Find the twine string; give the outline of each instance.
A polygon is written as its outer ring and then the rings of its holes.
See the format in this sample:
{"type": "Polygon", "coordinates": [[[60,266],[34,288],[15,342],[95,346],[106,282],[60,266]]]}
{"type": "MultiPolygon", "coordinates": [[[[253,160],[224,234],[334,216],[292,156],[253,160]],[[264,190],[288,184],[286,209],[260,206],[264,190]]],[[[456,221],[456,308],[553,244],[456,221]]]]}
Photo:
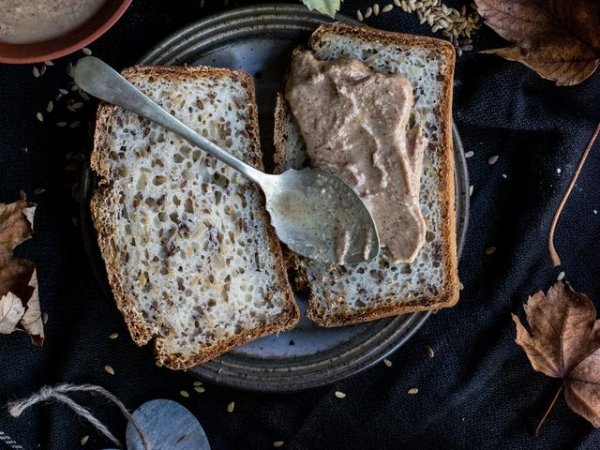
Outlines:
{"type": "Polygon", "coordinates": [[[55,400],[68,406],[79,416],[87,420],[95,429],[101,433],[117,446],[122,447],[120,442],[101,421],[96,418],[88,409],[80,405],[67,395],[74,392],[88,392],[101,395],[115,404],[126,418],[133,426],[139,434],[142,440],[145,450],[151,450],[146,436],[142,429],[125,406],[116,396],[100,386],[88,384],[79,385],[67,384],[61,384],[56,386],[44,386],[36,393],[27,398],[18,401],[12,402],[7,405],[9,413],[17,419],[26,409],[38,403],[55,400]]]}

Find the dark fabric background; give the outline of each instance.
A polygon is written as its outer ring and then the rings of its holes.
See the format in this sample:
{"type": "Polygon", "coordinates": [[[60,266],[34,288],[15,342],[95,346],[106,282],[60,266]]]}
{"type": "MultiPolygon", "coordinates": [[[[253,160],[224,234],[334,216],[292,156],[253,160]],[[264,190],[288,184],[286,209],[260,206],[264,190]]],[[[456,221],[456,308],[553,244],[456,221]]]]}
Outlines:
{"type": "MultiPolygon", "coordinates": [[[[112,300],[104,297],[94,279],[82,245],[81,234],[72,219],[76,210],[69,191],[78,175],[67,155],[88,147],[87,130],[59,130],[53,123],[65,117],[92,118],[92,105],[75,115],[58,109],[41,124],[34,117],[68,80],[63,69],[82,54],[61,59],[39,79],[32,77],[32,67],[0,65],[0,202],[14,201],[22,189],[39,202],[34,239],[20,246],[17,253],[32,259],[38,266],[42,310],[49,314],[44,347],[33,347],[23,332],[0,337],[0,402],[31,394],[43,385],[63,382],[100,384],[116,394],[132,409],[152,398],[171,398],[187,406],[203,424],[214,450],[268,449],[276,439],[285,441],[284,448],[297,450],[320,449],[591,449],[600,447],[600,436],[585,420],[570,412],[561,398],[537,439],[531,433],[561,382],[533,372],[522,350],[513,341],[515,334],[510,312],[521,312],[528,295],[552,285],[559,271],[551,267],[545,242],[551,216],[600,115],[600,72],[577,87],[559,88],[519,64],[471,52],[458,59],[454,97],[454,117],[467,150],[476,152],[468,161],[473,192],[467,243],[459,266],[464,289],[457,307],[436,313],[410,342],[390,357],[394,367],[380,365],[332,386],[294,394],[274,395],[241,392],[207,384],[204,395],[193,393],[191,376],[155,367],[150,348],[136,348],[129,338],[122,319],[112,300]],[[179,397],[181,388],[192,392],[190,400],[179,397]],[[103,370],[105,363],[114,366],[114,377],[103,370]],[[333,395],[337,389],[348,393],[342,401],[333,395]],[[235,400],[235,413],[227,414],[226,405],[235,400]],[[488,245],[499,249],[492,256],[484,255],[488,245]],[[486,163],[492,154],[500,157],[496,165],[486,163]],[[431,360],[425,349],[429,344],[436,352],[431,360]],[[418,395],[406,395],[411,387],[419,387],[418,395]],[[108,340],[109,333],[119,331],[118,340],[108,340]],[[47,192],[33,197],[35,188],[45,188],[47,192]]],[[[577,289],[600,301],[599,259],[600,201],[598,147],[586,166],[560,221],[556,240],[568,281],[577,289]]],[[[196,1],[137,0],[119,23],[90,48],[117,68],[132,64],[153,45],[182,26],[225,7],[215,0],[202,10],[196,1]]],[[[18,419],[11,419],[3,406],[0,412],[0,429],[14,436],[25,448],[78,449],[81,436],[91,434],[87,448],[102,448],[110,445],[62,405],[36,406],[18,419]]],[[[425,34],[429,31],[415,17],[397,10],[367,20],[368,24],[385,29],[425,34]]],[[[80,397],[121,437],[126,424],[116,409],[99,400],[80,397]]],[[[477,34],[476,49],[503,44],[489,29],[477,34]]],[[[351,16],[368,3],[347,0],[342,11],[351,16]]]]}

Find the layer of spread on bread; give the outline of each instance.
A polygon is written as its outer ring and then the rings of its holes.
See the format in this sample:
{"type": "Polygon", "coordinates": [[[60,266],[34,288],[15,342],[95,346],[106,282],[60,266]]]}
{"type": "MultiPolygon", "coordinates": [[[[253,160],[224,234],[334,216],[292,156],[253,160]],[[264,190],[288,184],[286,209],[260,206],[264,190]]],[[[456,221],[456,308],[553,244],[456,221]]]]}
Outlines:
{"type": "Polygon", "coordinates": [[[420,126],[411,120],[414,97],[411,83],[401,75],[377,73],[358,60],[317,61],[311,51],[295,51],[292,58],[291,73],[286,86],[286,97],[305,141],[311,165],[336,173],[355,188],[368,207],[378,228],[381,244],[389,249],[394,262],[412,262],[425,241],[426,225],[419,204],[419,193],[424,149],[428,143],[420,126]]]}

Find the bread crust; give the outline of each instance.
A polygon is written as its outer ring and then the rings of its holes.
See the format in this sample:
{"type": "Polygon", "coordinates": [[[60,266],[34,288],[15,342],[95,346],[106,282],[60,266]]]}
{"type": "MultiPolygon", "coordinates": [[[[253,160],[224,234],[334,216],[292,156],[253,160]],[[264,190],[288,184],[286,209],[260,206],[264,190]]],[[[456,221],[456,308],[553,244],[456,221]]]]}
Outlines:
{"type": "MultiPolygon", "coordinates": [[[[454,176],[454,157],[452,135],[452,83],[454,72],[455,51],[453,46],[445,41],[432,38],[378,30],[364,26],[354,26],[337,23],[320,26],[312,35],[307,48],[314,50],[319,48],[328,36],[348,36],[360,42],[366,41],[370,43],[378,42],[394,47],[418,47],[438,52],[449,62],[442,74],[445,81],[439,110],[444,126],[439,130],[442,154],[440,158],[440,182],[442,186],[440,193],[441,210],[440,229],[443,237],[440,252],[445,275],[444,282],[437,295],[424,295],[411,300],[404,300],[401,296],[393,300],[378,298],[369,302],[369,308],[357,310],[347,309],[342,312],[334,312],[319,309],[314,292],[310,292],[307,316],[322,327],[336,327],[354,324],[406,313],[451,307],[455,305],[459,297],[459,286],[456,241],[455,193],[454,176]]],[[[274,136],[275,152],[274,161],[280,165],[284,164],[287,142],[284,125],[291,113],[283,95],[278,95],[275,114],[275,131],[274,136]]],[[[295,287],[304,286],[307,281],[305,272],[297,277],[302,283],[296,283],[295,287]]],[[[297,265],[297,261],[287,259],[297,265]]]]}
{"type": "MultiPolygon", "coordinates": [[[[267,224],[269,251],[275,256],[276,262],[275,270],[278,281],[278,289],[284,293],[286,302],[284,310],[270,323],[261,328],[246,330],[217,344],[199,348],[197,354],[187,355],[169,352],[159,327],[150,325],[136,308],[136,299],[126,289],[119,261],[119,253],[113,238],[117,229],[109,213],[117,201],[110,189],[110,164],[108,160],[108,153],[111,148],[110,136],[105,131],[119,108],[108,104],[101,104],[98,109],[94,139],[94,145],[89,164],[99,177],[99,185],[91,200],[90,208],[93,222],[96,229],[99,248],[105,263],[108,278],[118,309],[122,313],[133,340],[139,346],[143,346],[155,337],[154,345],[157,364],[174,369],[187,369],[206,362],[232,349],[255,339],[291,328],[298,322],[300,316],[287,275],[282,252],[264,205],[264,198],[261,194],[261,207],[257,214],[257,219],[267,224]]],[[[258,121],[253,78],[245,72],[211,67],[186,67],[134,66],[123,71],[124,77],[132,79],[139,77],[168,77],[175,80],[193,77],[214,79],[226,77],[240,82],[247,92],[250,117],[246,128],[252,144],[245,161],[263,171],[262,155],[259,144],[258,121]]]]}

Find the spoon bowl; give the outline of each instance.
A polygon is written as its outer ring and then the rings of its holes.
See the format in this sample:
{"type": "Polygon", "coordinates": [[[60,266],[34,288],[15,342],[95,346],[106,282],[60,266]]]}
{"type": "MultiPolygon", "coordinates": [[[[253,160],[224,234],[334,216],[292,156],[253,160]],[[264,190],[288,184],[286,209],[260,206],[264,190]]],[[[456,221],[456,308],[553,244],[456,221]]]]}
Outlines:
{"type": "Polygon", "coordinates": [[[267,209],[278,237],[294,251],[304,256],[324,263],[353,264],[373,258],[379,252],[379,238],[373,218],[356,191],[339,177],[324,171],[315,169],[289,170],[279,175],[266,174],[236,158],[177,119],[140,91],[107,64],[95,57],[86,57],[79,60],[74,70],[74,79],[78,86],[91,95],[142,116],[166,128],[235,169],[260,186],[265,194],[267,209]]]}

